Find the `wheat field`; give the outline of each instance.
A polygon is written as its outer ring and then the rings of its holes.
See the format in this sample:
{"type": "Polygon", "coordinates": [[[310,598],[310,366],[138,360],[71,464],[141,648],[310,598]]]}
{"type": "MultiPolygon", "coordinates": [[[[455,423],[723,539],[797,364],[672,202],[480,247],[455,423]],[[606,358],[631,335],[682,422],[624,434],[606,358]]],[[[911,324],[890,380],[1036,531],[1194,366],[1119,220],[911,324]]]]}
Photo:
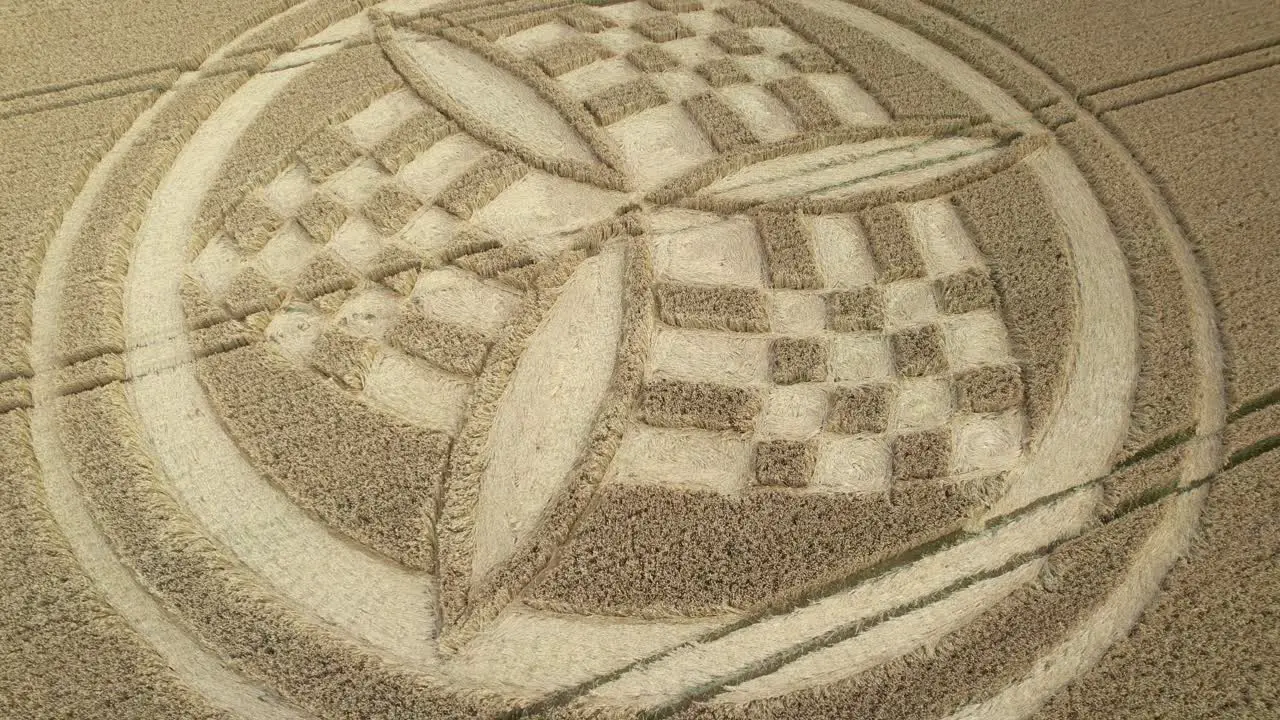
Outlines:
{"type": "Polygon", "coordinates": [[[1280,352],[1280,6],[1255,0],[1050,3],[1045,0],[307,0],[118,3],[109,9],[74,0],[0,5],[0,683],[0,718],[943,719],[1280,718],[1280,352]]]}

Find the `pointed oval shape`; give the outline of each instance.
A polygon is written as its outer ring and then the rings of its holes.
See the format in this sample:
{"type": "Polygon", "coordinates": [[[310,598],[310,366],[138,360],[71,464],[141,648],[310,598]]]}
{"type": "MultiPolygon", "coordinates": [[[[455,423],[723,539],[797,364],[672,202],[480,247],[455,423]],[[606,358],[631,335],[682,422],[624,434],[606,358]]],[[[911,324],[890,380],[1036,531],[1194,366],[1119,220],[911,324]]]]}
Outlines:
{"type": "Polygon", "coordinates": [[[623,319],[624,250],[616,246],[584,261],[565,285],[520,358],[493,418],[476,508],[472,576],[476,580],[501,563],[536,526],[541,513],[567,481],[610,386],[623,319]]]}
{"type": "MultiPolygon", "coordinates": [[[[590,146],[562,115],[532,88],[513,74],[495,65],[480,55],[439,37],[429,36],[412,41],[404,40],[399,43],[418,69],[452,99],[501,136],[508,138],[532,153],[554,159],[603,167],[590,146]]],[[[454,118],[470,130],[465,119],[454,118]]]]}
{"type": "Polygon", "coordinates": [[[953,136],[949,137],[912,137],[884,138],[865,142],[841,144],[808,152],[765,160],[732,173],[708,185],[698,196],[738,205],[760,204],[791,198],[805,198],[810,201],[832,200],[872,191],[908,187],[981,162],[1000,152],[1002,148],[995,138],[976,136],[953,136]]]}

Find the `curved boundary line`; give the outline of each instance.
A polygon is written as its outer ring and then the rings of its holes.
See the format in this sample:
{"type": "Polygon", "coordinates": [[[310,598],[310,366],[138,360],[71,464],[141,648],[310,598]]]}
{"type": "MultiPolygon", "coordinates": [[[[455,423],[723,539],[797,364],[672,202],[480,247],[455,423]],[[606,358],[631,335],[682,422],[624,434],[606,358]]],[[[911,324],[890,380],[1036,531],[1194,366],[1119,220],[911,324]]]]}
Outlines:
{"type": "MultiPolygon", "coordinates": [[[[1207,317],[1204,308],[1216,308],[1209,299],[1208,286],[1195,264],[1193,254],[1180,222],[1149,175],[1123,143],[1090,112],[1081,107],[1063,85],[1020,53],[995,39],[987,32],[930,5],[926,5],[948,19],[972,29],[991,46],[1001,49],[1025,69],[1029,69],[1064,97],[1063,103],[1079,115],[1103,127],[1105,137],[1123,149],[1124,161],[1141,181],[1147,201],[1151,204],[1166,231],[1175,241],[1174,255],[1183,277],[1184,290],[1199,307],[1193,306],[1193,333],[1197,340],[1197,359],[1201,367],[1201,411],[1197,429],[1197,444],[1192,447],[1184,466],[1183,489],[1197,487],[1211,479],[1213,471],[1219,468],[1221,451],[1219,437],[1225,418],[1225,398],[1222,394],[1221,353],[1215,317],[1207,317]]],[[[565,704],[635,667],[639,667],[666,654],[660,653],[621,670],[606,674],[594,681],[549,697],[535,707],[539,709],[565,704]]],[[[1014,517],[1058,496],[1054,495],[993,521],[1014,517]]],[[[1067,490],[1071,493],[1100,482],[1100,478],[1067,490]]],[[[950,53],[969,64],[970,60],[953,48],[950,53]]],[[[900,23],[904,30],[918,34],[908,23],[900,23]]],[[[732,627],[708,636],[719,636],[734,631],[732,627]]],[[[954,543],[956,538],[943,538],[942,543],[954,543]]],[[[998,78],[986,78],[1001,87],[998,78]]],[[[887,568],[872,568],[872,572],[883,572],[887,568]]],[[[859,6],[858,0],[844,0],[859,6]]]]}
{"type": "Polygon", "coordinates": [[[461,126],[463,130],[486,144],[513,154],[529,165],[554,175],[610,190],[627,191],[629,182],[624,174],[606,165],[595,165],[571,159],[548,157],[527,148],[501,129],[493,126],[457,101],[421,69],[403,46],[403,41],[395,36],[396,28],[388,14],[374,10],[369,11],[375,39],[389,63],[413,91],[427,103],[461,126]]]}
{"type": "MultiPolygon", "coordinates": [[[[1140,174],[1146,181],[1150,182],[1149,176],[1145,173],[1145,169],[1138,165],[1138,170],[1141,171],[1140,174]]],[[[1169,213],[1170,217],[1172,217],[1175,223],[1175,227],[1177,227],[1177,223],[1179,219],[1175,213],[1169,213]]],[[[1159,193],[1158,188],[1155,188],[1155,196],[1163,201],[1163,197],[1159,193]]],[[[1181,233],[1177,233],[1180,240],[1183,240],[1183,246],[1186,247],[1185,239],[1181,237],[1181,233]]],[[[1126,156],[1131,160],[1135,160],[1132,155],[1132,153],[1126,153],[1126,156]]],[[[1118,144],[1122,147],[1124,147],[1123,143],[1117,140],[1117,144],[1118,144]]],[[[1187,279],[1184,273],[1184,281],[1187,279]]],[[[1162,215],[1162,219],[1164,219],[1163,214],[1162,215]]],[[[1203,420],[1203,413],[1202,415],[1202,422],[1203,420]]],[[[1185,268],[1180,268],[1183,269],[1185,272],[1185,268]]],[[[1213,330],[1217,330],[1214,327],[1213,330]]],[[[1110,136],[1110,133],[1107,134],[1110,136]]],[[[1212,304],[1209,305],[1212,307],[1212,304]]],[[[1095,118],[1095,122],[1097,121],[1095,118]]],[[[1206,289],[1207,292],[1207,286],[1206,289]]],[[[1216,332],[1215,335],[1216,338],[1216,332]]]]}
{"type": "MultiPolygon", "coordinates": [[[[189,335],[178,335],[169,349],[179,361],[165,371],[138,372],[145,357],[135,354],[127,357],[130,396],[140,429],[168,428],[185,437],[205,437],[204,452],[194,459],[171,434],[148,437],[150,454],[169,479],[169,490],[205,531],[283,599],[321,617],[380,650],[388,651],[373,638],[393,638],[397,645],[393,653],[399,660],[425,662],[426,650],[414,646],[412,627],[394,627],[393,620],[413,615],[378,607],[367,595],[354,603],[342,601],[343,592],[306,593],[307,581],[326,574],[315,566],[327,560],[329,573],[353,572],[352,567],[372,570],[402,596],[385,600],[413,606],[415,596],[405,594],[405,588],[426,577],[400,567],[371,549],[353,542],[341,531],[320,522],[280,488],[251,466],[222,423],[211,412],[208,395],[197,381],[189,335]],[[292,529],[284,538],[309,537],[319,555],[309,561],[282,562],[288,553],[256,552],[250,539],[269,538],[282,524],[292,529]],[[213,513],[219,493],[235,492],[257,512],[229,513],[213,513]],[[203,493],[199,488],[200,479],[221,474],[223,481],[203,493]],[[171,394],[183,386],[200,395],[174,398],[171,394]],[[216,430],[216,437],[202,435],[216,430]]],[[[183,257],[181,245],[166,241],[187,231],[204,189],[197,184],[214,176],[202,169],[202,163],[221,160],[207,145],[228,151],[231,145],[217,145],[229,126],[238,132],[237,121],[249,126],[289,82],[289,77],[265,79],[275,87],[258,88],[267,94],[243,101],[256,78],[220,106],[197,130],[152,198],[164,212],[148,212],[138,229],[136,257],[130,267],[125,306],[130,337],[145,336],[163,329],[177,330],[183,322],[177,295],[183,257]],[[158,276],[171,263],[178,263],[179,269],[158,276]]],[[[356,587],[341,577],[332,580],[332,589],[347,588],[358,595],[379,585],[370,571],[356,587]]]]}
{"type": "MultiPolygon", "coordinates": [[[[1219,437],[1225,424],[1226,400],[1222,369],[1223,353],[1216,309],[1207,280],[1195,259],[1194,249],[1187,238],[1186,224],[1145,167],[1111,125],[1080,104],[1071,86],[1041,66],[1016,45],[986,28],[969,22],[928,0],[915,0],[919,4],[951,22],[962,25],[997,48],[1063,96],[1062,104],[1081,121],[1093,123],[1113,150],[1118,150],[1122,160],[1143,189],[1143,199],[1150,205],[1162,227],[1172,241],[1171,252],[1182,277],[1184,290],[1192,304],[1192,334],[1196,341],[1196,357],[1201,373],[1199,412],[1193,445],[1186,462],[1184,483],[1201,479],[1223,465],[1219,437]]],[[[999,78],[990,79],[999,85],[999,78]]]]}
{"type": "Polygon", "coordinates": [[[1036,712],[1044,701],[1090,670],[1105,654],[1112,645],[1126,637],[1154,598],[1160,593],[1163,578],[1190,547],[1209,488],[1201,486],[1176,498],[1165,511],[1165,516],[1148,538],[1133,565],[1129,567],[1123,579],[1098,608],[1060,644],[1037,661],[1033,672],[986,701],[970,705],[948,716],[947,720],[1019,720],[1036,712]]]}
{"type": "MultiPolygon", "coordinates": [[[[71,546],[79,566],[125,622],[164,660],[190,689],[216,705],[251,718],[303,718],[307,716],[268,688],[259,686],[228,666],[191,636],[172,614],[139,583],[132,570],[120,559],[90,513],[67,466],[57,437],[51,373],[37,373],[33,379],[32,439],[41,472],[46,503],[58,527],[71,546]]],[[[106,180],[138,136],[175,92],[171,88],[138,117],[90,173],[50,242],[37,281],[33,301],[33,331],[28,350],[39,371],[53,366],[58,299],[57,274],[50,270],[65,263],[70,242],[103,190],[106,180]]]]}
{"type": "MultiPolygon", "coordinates": [[[[51,374],[43,373],[33,377],[32,437],[42,476],[42,494],[60,532],[71,547],[79,567],[144,645],[158,654],[190,690],[225,710],[251,718],[280,718],[300,720],[310,716],[265,685],[256,684],[197,641],[160,602],[147,591],[113,549],[77,491],[56,437],[51,374]]],[[[204,69],[221,59],[229,46],[275,20],[282,13],[276,13],[247,29],[207,56],[197,69],[182,75],[139,115],[93,168],[63,217],[47,249],[33,295],[33,335],[28,344],[32,359],[52,359],[51,353],[36,353],[37,346],[50,344],[56,330],[56,278],[49,268],[63,265],[69,241],[100,196],[105,181],[138,136],[186,78],[202,75],[204,69]],[[34,323],[37,312],[46,322],[34,323]],[[48,302],[38,301],[43,296],[51,296],[48,302]]]]}

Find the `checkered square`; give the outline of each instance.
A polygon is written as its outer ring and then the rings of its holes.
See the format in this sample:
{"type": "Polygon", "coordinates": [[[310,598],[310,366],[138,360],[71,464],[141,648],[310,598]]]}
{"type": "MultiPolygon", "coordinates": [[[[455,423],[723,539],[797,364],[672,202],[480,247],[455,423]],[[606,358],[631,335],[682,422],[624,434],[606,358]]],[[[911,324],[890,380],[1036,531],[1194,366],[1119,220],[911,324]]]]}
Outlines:
{"type": "MultiPolygon", "coordinates": [[[[570,99],[588,104],[598,121],[611,133],[639,167],[651,153],[640,153],[640,139],[628,135],[652,133],[651,125],[673,125],[670,108],[711,92],[727,109],[710,117],[693,117],[677,106],[674,113],[705,135],[708,153],[728,146],[712,125],[724,125],[726,112],[733,115],[733,123],[746,129],[740,136],[762,141],[782,140],[813,126],[818,117],[823,127],[868,120],[868,98],[859,88],[842,86],[833,79],[851,83],[824,52],[782,25],[770,11],[750,1],[708,5],[697,0],[660,0],[653,2],[626,2],[557,13],[529,13],[526,22],[514,16],[475,28],[502,49],[544,71],[550,82],[570,99]],[[661,97],[648,93],[639,101],[637,79],[647,75],[661,92],[661,97]],[[758,88],[761,93],[719,91],[746,87],[758,88]],[[626,122],[632,117],[650,117],[650,122],[626,122]],[[796,103],[797,91],[804,91],[804,103],[796,103]]],[[[697,157],[683,146],[680,155],[697,157]]]]}
{"type": "Polygon", "coordinates": [[[398,90],[379,99],[344,122],[327,128],[300,146],[295,163],[250,193],[226,216],[224,229],[193,260],[187,273],[235,319],[266,310],[274,312],[262,321],[266,339],[305,366],[326,375],[372,403],[426,427],[452,433],[457,431],[473,379],[459,374],[447,359],[434,363],[391,343],[396,321],[408,316],[426,318],[443,332],[424,341],[466,337],[487,343],[517,309],[518,297],[514,289],[484,279],[458,265],[424,272],[422,260],[452,244],[461,223],[435,204],[436,197],[489,153],[489,149],[459,133],[412,93],[398,90]]]}
{"type": "MultiPolygon", "coordinates": [[[[964,313],[942,299],[937,289],[953,278],[986,278],[986,272],[965,236],[938,216],[940,206],[932,202],[893,208],[899,220],[893,253],[876,252],[874,232],[854,216],[800,217],[800,223],[710,219],[680,227],[659,218],[653,242],[658,281],[707,289],[709,283],[733,281],[736,303],[757,302],[768,318],[767,332],[740,324],[734,329],[711,331],[683,325],[690,316],[668,315],[654,342],[653,378],[680,378],[746,390],[760,396],[759,417],[743,439],[756,445],[754,478],[739,487],[787,487],[799,493],[828,490],[881,492],[899,483],[1006,470],[1021,457],[1022,394],[1020,372],[1011,359],[997,307],[985,302],[964,313]],[[771,250],[763,234],[776,232],[775,246],[802,248],[816,262],[817,287],[799,289],[772,286],[769,264],[788,259],[771,250]],[[804,448],[803,472],[790,484],[778,475],[796,448],[804,448]],[[884,274],[875,258],[919,268],[917,272],[884,274]]],[[[732,312],[734,306],[722,304],[714,312],[732,312]]]]}

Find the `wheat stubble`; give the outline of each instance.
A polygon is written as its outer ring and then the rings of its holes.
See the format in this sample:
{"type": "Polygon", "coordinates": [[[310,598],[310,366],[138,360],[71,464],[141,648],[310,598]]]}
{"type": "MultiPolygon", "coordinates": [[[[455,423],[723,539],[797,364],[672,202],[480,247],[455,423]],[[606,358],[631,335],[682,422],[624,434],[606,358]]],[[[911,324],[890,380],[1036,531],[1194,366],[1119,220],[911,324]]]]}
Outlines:
{"type": "Polygon", "coordinates": [[[448,693],[429,676],[392,665],[337,630],[280,600],[204,534],[196,520],[173,498],[153,460],[143,448],[122,386],[113,384],[62,399],[56,411],[71,473],[86,495],[95,518],[150,591],[184,619],[198,636],[235,658],[241,671],[269,682],[283,694],[316,713],[353,717],[401,714],[425,718],[442,718],[499,711],[484,699],[465,699],[448,693]]]}
{"type": "Polygon", "coordinates": [[[1122,577],[1165,507],[1143,509],[1078,539],[1068,542],[1048,556],[1048,564],[1039,581],[1014,592],[979,616],[975,621],[935,641],[929,648],[919,650],[844,681],[741,704],[698,703],[680,715],[681,719],[847,717],[869,718],[938,717],[999,690],[1029,671],[1038,657],[1053,646],[1105,598],[1122,577]]]}
{"type": "Polygon", "coordinates": [[[5,559],[0,576],[1,597],[0,632],[0,697],[13,717],[177,717],[205,720],[230,718],[181,683],[169,667],[108,603],[91,579],[85,575],[46,506],[25,412],[0,413],[0,501],[5,530],[0,535],[0,549],[5,559]]]}
{"type": "Polygon", "coordinates": [[[1280,161],[1280,120],[1260,98],[1274,97],[1280,90],[1280,66],[1273,66],[1105,114],[1103,118],[1120,136],[1167,196],[1194,248],[1218,310],[1226,367],[1228,409],[1234,411],[1274,389],[1280,370],[1280,355],[1273,351],[1280,341],[1280,316],[1273,308],[1280,286],[1280,255],[1272,251],[1273,240],[1280,231],[1280,181],[1272,170],[1280,161]]]}
{"type": "Polygon", "coordinates": [[[431,516],[450,441],[444,435],[411,427],[369,408],[320,377],[303,370],[266,345],[255,345],[208,357],[197,366],[200,378],[230,433],[251,459],[301,504],[319,513],[333,526],[411,567],[425,567],[431,562],[431,516]],[[350,481],[355,475],[364,479],[357,485],[350,481]]]}
{"type": "Polygon", "coordinates": [[[1145,611],[1133,633],[1110,648],[1096,668],[1053,699],[1036,718],[1044,720],[1072,720],[1102,716],[1119,717],[1267,717],[1280,705],[1280,679],[1271,660],[1280,654],[1280,625],[1276,621],[1275,599],[1280,595],[1280,573],[1274,560],[1280,549],[1280,507],[1276,478],[1280,476],[1280,453],[1273,451],[1229,470],[1212,481],[1202,518],[1202,529],[1189,554],[1170,571],[1157,598],[1145,611]]]}
{"type": "Polygon", "coordinates": [[[6,191],[0,194],[0,379],[30,375],[32,370],[25,347],[30,338],[31,304],[44,250],[93,165],[128,128],[134,118],[156,99],[154,93],[143,92],[62,108],[57,108],[0,120],[0,144],[6,149],[0,156],[0,175],[6,191]]]}
{"type": "Polygon", "coordinates": [[[935,482],[910,483],[890,496],[802,495],[765,488],[742,497],[682,488],[609,485],[600,488],[593,510],[580,520],[577,533],[562,550],[562,559],[528,593],[529,602],[570,606],[608,614],[658,613],[707,614],[727,607],[748,609],[784,593],[797,593],[958,529],[977,500],[978,490],[935,482]],[[618,536],[633,539],[624,547],[615,542],[618,536]]]}
{"type": "Polygon", "coordinates": [[[1033,434],[1045,424],[1064,379],[1069,341],[1074,331],[1075,300],[1064,229],[1047,204],[1042,186],[1031,171],[1019,166],[958,192],[954,199],[971,232],[972,239],[989,264],[994,282],[1003,299],[1002,307],[1015,359],[1022,364],[1029,422],[1033,434]]]}

